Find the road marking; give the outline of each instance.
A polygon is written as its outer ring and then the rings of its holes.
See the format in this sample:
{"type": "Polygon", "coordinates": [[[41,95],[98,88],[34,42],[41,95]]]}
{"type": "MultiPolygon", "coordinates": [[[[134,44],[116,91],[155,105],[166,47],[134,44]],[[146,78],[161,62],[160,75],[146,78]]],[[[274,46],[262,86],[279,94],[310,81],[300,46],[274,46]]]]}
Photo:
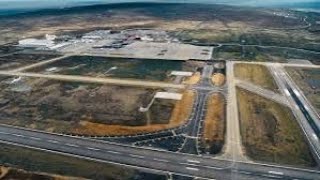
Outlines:
{"type": "Polygon", "coordinates": [[[200,163],[200,161],[194,160],[189,160],[189,159],[186,161],[193,163],[200,163]]]}
{"type": "Polygon", "coordinates": [[[310,108],[308,106],[304,105],[304,108],[308,111],[310,111],[310,108]]]}
{"type": "Polygon", "coordinates": [[[290,96],[290,93],[288,89],[284,89],[285,94],[288,96],[290,96]]]}
{"type": "Polygon", "coordinates": [[[66,143],[65,145],[72,147],[79,147],[79,146],[74,144],[66,143]]]}
{"type": "Polygon", "coordinates": [[[60,143],[59,142],[54,140],[48,140],[48,142],[56,144],[60,143]]]}
{"type": "Polygon", "coordinates": [[[315,133],[311,134],[313,135],[314,139],[318,140],[318,138],[316,134],[315,133]]]}
{"type": "Polygon", "coordinates": [[[146,157],[142,156],[133,154],[129,154],[129,156],[137,158],[141,158],[142,159],[146,157]]]}
{"type": "Polygon", "coordinates": [[[97,151],[101,150],[100,149],[89,147],[87,147],[87,149],[97,151]]]}
{"type": "Polygon", "coordinates": [[[199,169],[198,168],[186,167],[186,169],[194,171],[199,171],[199,169]]]}
{"type": "Polygon", "coordinates": [[[121,153],[114,151],[106,151],[113,154],[121,154],[121,153]]]}
{"type": "Polygon", "coordinates": [[[253,174],[251,172],[243,171],[239,171],[237,172],[244,174],[249,175],[253,174]]]}
{"type": "Polygon", "coordinates": [[[35,137],[30,136],[29,138],[35,140],[41,140],[41,138],[35,137]]]}
{"type": "Polygon", "coordinates": [[[17,134],[10,134],[13,136],[20,137],[25,137],[23,135],[17,134]]]}
{"type": "Polygon", "coordinates": [[[295,94],[299,97],[302,95],[298,92],[299,91],[295,89],[293,90],[295,94]]]}
{"type": "Polygon", "coordinates": [[[168,160],[162,159],[154,158],[155,161],[166,162],[170,162],[168,160]]]}
{"type": "Polygon", "coordinates": [[[260,176],[263,176],[269,178],[277,179],[281,179],[283,178],[275,175],[269,174],[263,174],[260,176]]]}
{"type": "Polygon", "coordinates": [[[273,171],[268,171],[269,174],[281,175],[285,175],[284,174],[283,172],[273,171]]]}
{"type": "Polygon", "coordinates": [[[9,135],[11,133],[1,132],[0,133],[1,134],[9,135]]]}

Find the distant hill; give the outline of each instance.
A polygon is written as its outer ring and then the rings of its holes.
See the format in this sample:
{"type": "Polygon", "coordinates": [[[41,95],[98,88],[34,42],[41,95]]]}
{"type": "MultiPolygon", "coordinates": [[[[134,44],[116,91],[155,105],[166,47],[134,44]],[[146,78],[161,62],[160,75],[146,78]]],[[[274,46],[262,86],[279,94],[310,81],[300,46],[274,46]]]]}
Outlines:
{"type": "MultiPolygon", "coordinates": [[[[41,15],[49,14],[64,13],[70,13],[78,11],[78,12],[85,11],[92,11],[101,10],[107,8],[133,8],[145,6],[148,7],[157,5],[162,4],[162,5],[177,4],[184,2],[193,3],[206,4],[204,3],[215,4],[211,2],[217,2],[223,4],[225,3],[229,5],[244,5],[240,1],[222,0],[218,1],[196,0],[171,0],[173,1],[164,0],[163,3],[155,2],[146,2],[133,2],[128,2],[118,3],[114,3],[118,1],[108,1],[108,3],[103,3],[98,0],[94,1],[80,1],[76,3],[63,4],[59,7],[57,3],[53,6],[47,5],[49,6],[41,6],[32,8],[30,6],[26,6],[25,10],[21,4],[18,8],[13,8],[17,6],[9,6],[6,8],[2,5],[5,3],[0,1],[0,16],[10,16],[19,14],[28,15],[34,15],[34,13],[41,15]]],[[[247,5],[251,7],[257,6],[262,7],[274,7],[287,8],[301,10],[306,10],[311,11],[320,12],[320,2],[304,2],[302,3],[281,3],[274,5],[261,5],[253,3],[251,5],[247,4],[243,6],[247,5]]]]}

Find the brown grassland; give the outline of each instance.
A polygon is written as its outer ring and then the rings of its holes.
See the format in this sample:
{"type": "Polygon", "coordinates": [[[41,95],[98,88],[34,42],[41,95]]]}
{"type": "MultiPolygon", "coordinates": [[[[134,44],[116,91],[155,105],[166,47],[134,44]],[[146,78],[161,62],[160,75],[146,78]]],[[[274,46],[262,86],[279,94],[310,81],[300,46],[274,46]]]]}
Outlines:
{"type": "Polygon", "coordinates": [[[221,149],[224,143],[225,131],[226,122],[225,121],[225,100],[222,95],[218,94],[213,94],[209,99],[207,103],[208,105],[208,109],[205,120],[203,138],[202,140],[205,145],[205,148],[211,152],[215,154],[221,151],[221,149]]]}
{"type": "Polygon", "coordinates": [[[242,80],[248,81],[267,89],[274,91],[278,91],[278,88],[272,76],[266,66],[255,64],[237,63],[239,64],[235,64],[235,72],[234,72],[236,77],[242,80]]]}
{"type": "Polygon", "coordinates": [[[290,109],[279,104],[242,89],[238,88],[237,91],[241,129],[242,140],[249,158],[260,161],[265,161],[280,164],[285,164],[310,167],[316,165],[309,148],[304,138],[301,130],[297,122],[290,109]]]}
{"type": "Polygon", "coordinates": [[[127,135],[140,133],[144,133],[153,132],[165,129],[172,128],[179,126],[186,122],[191,112],[192,108],[192,103],[194,99],[194,93],[191,91],[186,91],[183,95],[183,99],[177,102],[172,112],[171,117],[168,124],[152,124],[144,126],[133,126],[113,125],[109,125],[94,123],[87,121],[81,121],[78,126],[72,129],[71,132],[76,134],[89,135],[95,135],[99,136],[110,135],[127,135]]]}

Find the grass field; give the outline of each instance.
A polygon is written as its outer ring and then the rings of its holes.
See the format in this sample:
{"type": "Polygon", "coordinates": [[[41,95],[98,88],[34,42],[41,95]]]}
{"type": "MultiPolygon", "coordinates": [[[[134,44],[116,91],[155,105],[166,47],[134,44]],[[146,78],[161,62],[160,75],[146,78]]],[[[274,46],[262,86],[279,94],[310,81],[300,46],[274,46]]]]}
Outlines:
{"type": "Polygon", "coordinates": [[[316,165],[309,148],[303,136],[302,131],[292,113],[288,108],[242,89],[238,88],[237,91],[238,102],[240,119],[242,140],[248,156],[254,160],[270,162],[280,164],[286,164],[290,165],[311,167],[316,165]]]}
{"type": "Polygon", "coordinates": [[[225,100],[223,96],[219,94],[213,94],[209,99],[207,103],[208,105],[208,109],[205,120],[204,129],[202,140],[202,143],[205,144],[205,149],[212,154],[216,154],[220,152],[222,148],[224,143],[225,133],[225,128],[226,124],[225,119],[225,100]]]}
{"type": "Polygon", "coordinates": [[[274,91],[278,91],[278,87],[277,87],[276,83],[273,78],[266,66],[256,64],[252,64],[238,63],[239,64],[235,64],[235,68],[234,66],[235,72],[234,71],[236,78],[238,78],[242,80],[248,81],[252,83],[260,86],[267,89],[274,91]]]}
{"type": "Polygon", "coordinates": [[[100,179],[117,180],[121,179],[126,180],[137,178],[138,179],[154,179],[161,180],[166,178],[160,175],[155,175],[149,174],[132,169],[126,168],[122,166],[117,166],[115,165],[98,163],[86,160],[49,153],[8,145],[0,144],[0,165],[8,166],[33,172],[43,172],[52,174],[68,176],[81,177],[91,179],[100,179]]]}

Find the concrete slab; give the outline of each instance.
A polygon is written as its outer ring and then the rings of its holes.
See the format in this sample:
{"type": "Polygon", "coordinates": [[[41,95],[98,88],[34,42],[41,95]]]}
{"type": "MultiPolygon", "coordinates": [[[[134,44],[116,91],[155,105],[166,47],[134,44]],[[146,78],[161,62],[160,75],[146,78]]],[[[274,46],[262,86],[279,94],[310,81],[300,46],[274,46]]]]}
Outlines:
{"type": "Polygon", "coordinates": [[[157,92],[154,98],[159,99],[166,99],[177,100],[181,100],[183,95],[179,93],[163,92],[157,92]]]}

